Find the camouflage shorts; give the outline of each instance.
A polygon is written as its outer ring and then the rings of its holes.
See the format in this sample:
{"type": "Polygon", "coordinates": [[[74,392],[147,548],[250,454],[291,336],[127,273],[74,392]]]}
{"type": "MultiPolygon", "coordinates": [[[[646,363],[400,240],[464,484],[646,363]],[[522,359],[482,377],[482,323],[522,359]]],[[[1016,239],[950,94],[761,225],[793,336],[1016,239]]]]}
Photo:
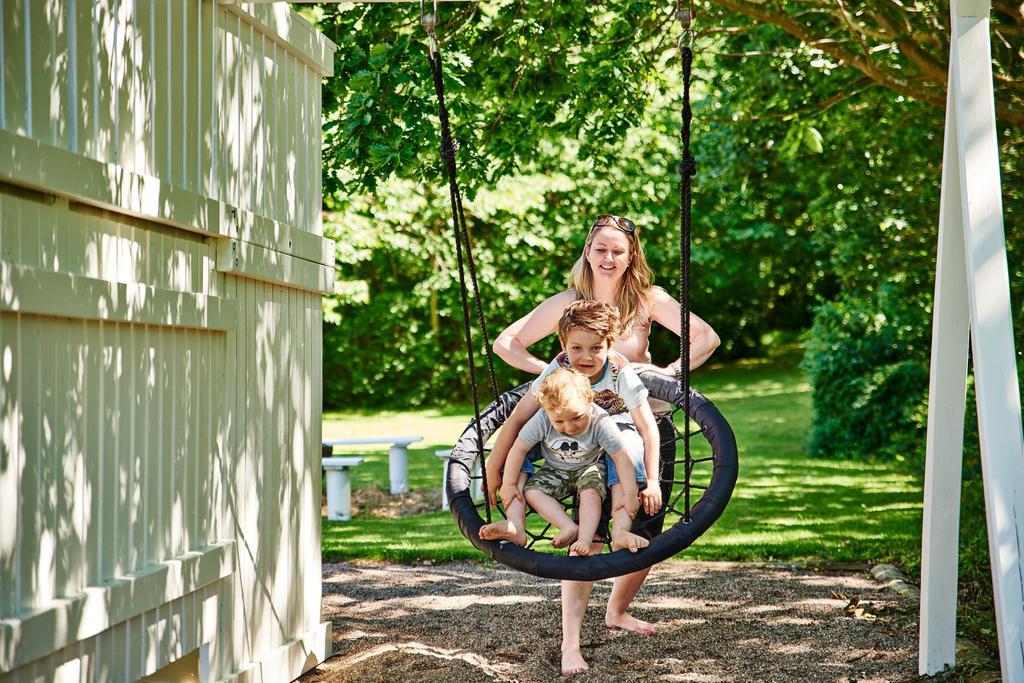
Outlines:
{"type": "Polygon", "coordinates": [[[596,463],[574,470],[560,470],[545,464],[540,467],[530,477],[524,490],[537,490],[559,499],[581,490],[589,488],[598,491],[602,500],[607,496],[607,481],[605,464],[603,458],[596,463]]]}

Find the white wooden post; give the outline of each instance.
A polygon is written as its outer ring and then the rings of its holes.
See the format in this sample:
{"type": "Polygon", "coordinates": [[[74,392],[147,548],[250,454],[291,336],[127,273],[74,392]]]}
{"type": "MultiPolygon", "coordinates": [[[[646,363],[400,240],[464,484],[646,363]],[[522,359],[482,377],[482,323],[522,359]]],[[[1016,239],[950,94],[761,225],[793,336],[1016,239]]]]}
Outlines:
{"type": "Polygon", "coordinates": [[[390,491],[391,495],[409,492],[408,475],[408,452],[406,443],[396,443],[389,448],[389,471],[390,491]]]}
{"type": "MultiPolygon", "coordinates": [[[[443,474],[441,482],[442,504],[442,510],[449,510],[449,502],[447,492],[447,487],[448,471],[450,464],[451,449],[435,450],[435,456],[443,459],[443,474]]],[[[483,495],[481,480],[479,478],[481,471],[479,459],[475,459],[472,474],[471,497],[475,500],[482,499],[483,495]]],[[[490,446],[485,446],[486,450],[490,451],[490,446]]]]}
{"type": "MultiPolygon", "coordinates": [[[[960,495],[969,334],[969,307],[967,291],[967,273],[958,146],[955,131],[953,89],[950,85],[947,97],[932,337],[923,513],[919,668],[922,673],[935,674],[954,661],[957,593],[960,495]]],[[[948,83],[953,84],[952,63],[948,83]]]]}
{"type": "Polygon", "coordinates": [[[357,466],[363,462],[363,457],[322,457],[322,466],[326,473],[327,505],[327,519],[334,521],[347,521],[352,519],[351,496],[351,484],[349,468],[357,466]]]}
{"type": "Polygon", "coordinates": [[[1024,576],[1021,565],[1021,540],[1024,536],[1024,447],[1009,298],[1009,276],[1005,251],[991,65],[989,0],[953,0],[951,7],[951,45],[937,273],[929,411],[922,560],[921,636],[919,666],[921,674],[932,674],[955,662],[955,620],[960,477],[965,374],[967,349],[962,337],[969,313],[988,530],[1002,676],[1005,681],[1024,681],[1024,576]],[[966,309],[963,300],[963,284],[968,292],[966,309]]]}

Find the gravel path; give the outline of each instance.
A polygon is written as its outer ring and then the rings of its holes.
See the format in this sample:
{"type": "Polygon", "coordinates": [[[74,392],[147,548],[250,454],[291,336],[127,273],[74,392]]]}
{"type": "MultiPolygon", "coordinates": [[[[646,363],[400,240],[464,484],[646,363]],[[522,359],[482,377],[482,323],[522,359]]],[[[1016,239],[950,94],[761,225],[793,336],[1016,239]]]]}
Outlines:
{"type": "MultiPolygon", "coordinates": [[[[633,615],[657,624],[658,634],[650,639],[603,628],[603,610],[612,584],[607,580],[596,584],[583,634],[583,652],[592,668],[575,678],[581,681],[842,681],[916,681],[917,603],[883,587],[862,570],[810,571],[787,566],[675,561],[656,566],[634,604],[633,615]]],[[[300,679],[307,682],[376,681],[559,681],[559,583],[532,577],[503,567],[464,563],[433,566],[408,566],[363,563],[324,565],[323,616],[333,622],[335,656],[300,679]]]]}

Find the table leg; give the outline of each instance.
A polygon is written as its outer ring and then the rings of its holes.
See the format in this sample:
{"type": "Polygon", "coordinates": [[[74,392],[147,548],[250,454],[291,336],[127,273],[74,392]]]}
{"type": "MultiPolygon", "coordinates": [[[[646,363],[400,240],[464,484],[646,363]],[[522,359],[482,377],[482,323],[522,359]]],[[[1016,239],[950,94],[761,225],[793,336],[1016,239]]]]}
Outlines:
{"type": "Polygon", "coordinates": [[[403,445],[393,445],[389,451],[389,468],[390,490],[391,494],[407,493],[409,491],[408,480],[408,456],[407,447],[403,445]]]}
{"type": "Polygon", "coordinates": [[[472,491],[471,495],[474,500],[483,500],[482,479],[478,477],[481,475],[480,460],[476,458],[474,461],[472,487],[472,491]]]}
{"type": "Polygon", "coordinates": [[[450,462],[450,458],[445,456],[444,460],[443,475],[441,484],[442,502],[442,510],[449,510],[449,502],[447,492],[447,480],[450,462]]]}
{"type": "Polygon", "coordinates": [[[327,484],[327,520],[351,521],[351,484],[348,468],[329,469],[326,474],[327,484]]]}

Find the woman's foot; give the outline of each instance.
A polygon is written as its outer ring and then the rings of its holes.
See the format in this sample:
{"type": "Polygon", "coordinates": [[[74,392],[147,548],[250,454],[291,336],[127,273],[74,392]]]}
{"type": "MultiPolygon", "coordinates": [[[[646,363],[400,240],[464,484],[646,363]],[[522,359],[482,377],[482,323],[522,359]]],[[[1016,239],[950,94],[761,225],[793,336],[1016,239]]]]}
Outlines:
{"type": "Polygon", "coordinates": [[[644,637],[649,637],[655,635],[656,631],[655,627],[649,623],[635,618],[625,613],[621,615],[615,616],[606,613],[605,626],[610,629],[619,629],[631,632],[644,637]]]}
{"type": "Polygon", "coordinates": [[[566,525],[566,526],[559,530],[559,532],[552,540],[552,546],[557,549],[566,547],[572,543],[578,538],[579,528],[577,524],[566,525]]]}
{"type": "Polygon", "coordinates": [[[640,549],[649,546],[649,540],[627,531],[612,534],[612,550],[628,549],[632,553],[636,552],[640,549]]]}
{"type": "Polygon", "coordinates": [[[526,536],[525,531],[509,520],[493,523],[482,526],[479,533],[480,538],[484,540],[497,541],[508,541],[523,547],[526,543],[526,536]]]}
{"type": "Polygon", "coordinates": [[[579,649],[562,651],[561,670],[562,675],[569,676],[580,673],[589,669],[589,666],[583,657],[579,649]]]}

